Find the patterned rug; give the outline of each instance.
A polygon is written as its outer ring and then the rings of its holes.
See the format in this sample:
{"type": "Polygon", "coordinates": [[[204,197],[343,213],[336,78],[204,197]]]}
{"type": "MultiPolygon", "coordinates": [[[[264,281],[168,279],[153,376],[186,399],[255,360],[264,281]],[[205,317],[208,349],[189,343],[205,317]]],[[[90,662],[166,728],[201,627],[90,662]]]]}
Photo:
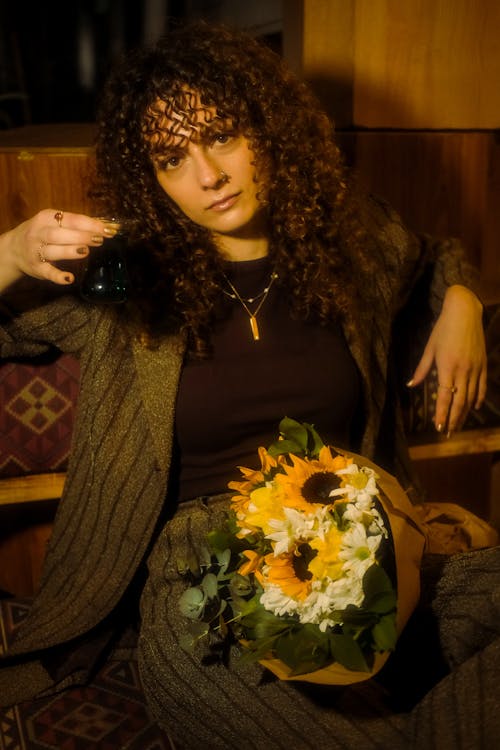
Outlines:
{"type": "MultiPolygon", "coordinates": [[[[40,700],[22,704],[11,709],[0,709],[0,750],[174,750],[167,736],[149,719],[141,691],[136,663],[132,661],[115,661],[107,664],[96,676],[93,682],[87,687],[71,689],[62,694],[40,700]]],[[[4,653],[17,627],[25,616],[29,607],[28,600],[4,599],[0,601],[0,654],[4,653]]]]}

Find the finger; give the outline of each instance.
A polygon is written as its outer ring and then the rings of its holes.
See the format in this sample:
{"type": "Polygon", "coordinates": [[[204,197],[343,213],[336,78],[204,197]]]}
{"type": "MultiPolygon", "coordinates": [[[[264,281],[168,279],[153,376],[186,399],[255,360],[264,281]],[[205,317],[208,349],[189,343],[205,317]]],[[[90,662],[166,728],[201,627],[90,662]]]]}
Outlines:
{"type": "Polygon", "coordinates": [[[57,246],[61,247],[68,246],[79,246],[84,245],[97,246],[102,244],[107,233],[103,227],[98,231],[92,231],[81,229],[61,228],[58,229],[48,228],[43,231],[43,240],[46,245],[57,246]]]}
{"type": "Polygon", "coordinates": [[[33,275],[40,278],[47,278],[47,272],[48,266],[61,261],[74,261],[86,257],[89,253],[89,247],[85,245],[72,246],[68,245],[48,245],[44,242],[37,244],[32,254],[32,267],[33,275]]]}
{"type": "Polygon", "coordinates": [[[49,230],[55,230],[54,236],[56,237],[61,234],[66,230],[76,230],[93,234],[102,234],[106,223],[101,219],[97,217],[93,217],[83,214],[75,213],[52,209],[45,209],[37,214],[37,222],[39,226],[45,226],[49,230]]]}
{"type": "Polygon", "coordinates": [[[455,382],[455,391],[453,394],[448,421],[447,429],[449,433],[460,429],[463,425],[471,409],[475,402],[478,389],[478,376],[476,372],[472,371],[473,372],[457,375],[455,382]]]}
{"type": "Polygon", "coordinates": [[[433,355],[430,347],[426,346],[421,358],[411,378],[407,383],[407,387],[413,387],[420,384],[425,379],[429,373],[433,364],[433,355]]]}
{"type": "Polygon", "coordinates": [[[437,389],[436,398],[436,402],[434,422],[437,432],[447,432],[449,428],[449,421],[455,394],[454,391],[454,386],[440,384],[437,389]]]}
{"type": "Polygon", "coordinates": [[[461,427],[470,409],[469,393],[468,384],[464,383],[456,386],[456,391],[452,396],[447,426],[446,427],[448,435],[457,430],[461,427]]]}
{"type": "Polygon", "coordinates": [[[51,263],[45,260],[39,262],[40,270],[37,269],[38,272],[34,274],[37,278],[50,281],[50,282],[61,285],[69,285],[73,283],[75,279],[75,277],[73,273],[69,271],[59,269],[51,263]]]}

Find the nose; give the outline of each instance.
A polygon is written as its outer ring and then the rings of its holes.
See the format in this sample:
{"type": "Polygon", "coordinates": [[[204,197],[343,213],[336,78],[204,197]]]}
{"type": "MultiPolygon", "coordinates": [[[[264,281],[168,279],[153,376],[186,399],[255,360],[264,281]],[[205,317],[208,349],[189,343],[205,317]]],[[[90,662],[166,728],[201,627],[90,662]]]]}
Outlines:
{"type": "Polygon", "coordinates": [[[200,150],[196,156],[196,167],[199,183],[204,190],[217,189],[227,181],[227,177],[225,173],[213,158],[203,150],[200,150]]]}

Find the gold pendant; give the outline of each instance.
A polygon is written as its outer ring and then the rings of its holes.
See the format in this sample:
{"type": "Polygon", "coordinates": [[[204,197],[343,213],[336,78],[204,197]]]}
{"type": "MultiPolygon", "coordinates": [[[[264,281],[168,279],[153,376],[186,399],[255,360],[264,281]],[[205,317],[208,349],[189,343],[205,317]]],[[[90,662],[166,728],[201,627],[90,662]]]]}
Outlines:
{"type": "Polygon", "coordinates": [[[250,315],[250,325],[253,336],[254,341],[258,341],[260,338],[259,330],[256,318],[252,315],[251,317],[250,315]]]}

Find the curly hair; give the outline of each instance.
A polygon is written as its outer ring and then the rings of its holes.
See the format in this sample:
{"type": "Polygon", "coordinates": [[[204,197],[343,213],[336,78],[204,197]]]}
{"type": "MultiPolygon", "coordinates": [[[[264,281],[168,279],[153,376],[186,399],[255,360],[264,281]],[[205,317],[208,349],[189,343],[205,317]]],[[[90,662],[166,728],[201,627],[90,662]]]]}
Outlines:
{"type": "Polygon", "coordinates": [[[221,313],[222,258],[209,231],[188,219],[160,187],[155,175],[154,158],[165,107],[186,113],[186,90],[195,92],[203,106],[230,120],[247,139],[255,157],[257,175],[266,174],[266,197],[262,199],[269,218],[269,255],[294,316],[328,325],[358,305],[359,285],[355,283],[363,253],[362,231],[348,185],[344,164],[334,138],[333,126],[310,90],[292,74],[279,56],[247,34],[203,22],[197,22],[172,30],[153,47],[135,50],[111,73],[103,92],[98,119],[96,150],[97,176],[93,194],[100,202],[102,212],[124,217],[130,240],[130,267],[134,282],[132,298],[127,309],[139,319],[142,332],[151,339],[165,331],[184,330],[192,352],[205,353],[211,324],[221,313]]]}

